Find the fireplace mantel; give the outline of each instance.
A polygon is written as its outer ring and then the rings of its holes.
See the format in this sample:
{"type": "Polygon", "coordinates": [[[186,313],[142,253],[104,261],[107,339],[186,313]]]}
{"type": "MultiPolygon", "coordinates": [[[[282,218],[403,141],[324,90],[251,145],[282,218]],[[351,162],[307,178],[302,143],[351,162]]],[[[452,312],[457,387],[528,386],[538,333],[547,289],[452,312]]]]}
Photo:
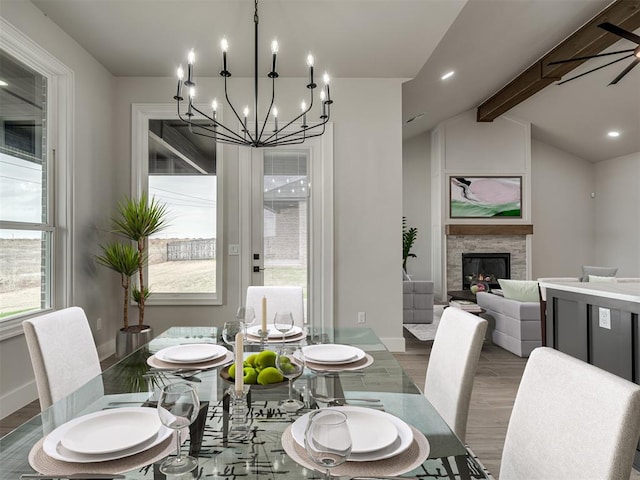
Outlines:
{"type": "Polygon", "coordinates": [[[533,234],[533,224],[504,224],[500,225],[496,224],[447,224],[445,227],[445,234],[448,235],[526,235],[533,234]]]}

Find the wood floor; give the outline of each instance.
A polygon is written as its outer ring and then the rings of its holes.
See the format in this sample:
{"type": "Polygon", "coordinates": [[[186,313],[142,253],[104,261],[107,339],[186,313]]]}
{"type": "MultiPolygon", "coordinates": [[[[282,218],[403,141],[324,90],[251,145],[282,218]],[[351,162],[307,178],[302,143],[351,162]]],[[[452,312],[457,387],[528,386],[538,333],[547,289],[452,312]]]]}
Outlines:
{"type": "MultiPolygon", "coordinates": [[[[500,459],[509,418],[519,383],[526,361],[492,344],[485,342],[481,354],[473,391],[468,421],[466,442],[491,473],[498,479],[500,459]]],[[[432,342],[421,342],[405,330],[406,352],[394,354],[406,372],[421,388],[424,384],[424,379],[432,342]]],[[[35,401],[0,421],[0,437],[34,416],[40,412],[38,401],[35,401]]],[[[101,363],[104,369],[115,361],[114,357],[110,357],[101,363]]],[[[633,471],[629,479],[640,480],[640,473],[633,471]]]]}

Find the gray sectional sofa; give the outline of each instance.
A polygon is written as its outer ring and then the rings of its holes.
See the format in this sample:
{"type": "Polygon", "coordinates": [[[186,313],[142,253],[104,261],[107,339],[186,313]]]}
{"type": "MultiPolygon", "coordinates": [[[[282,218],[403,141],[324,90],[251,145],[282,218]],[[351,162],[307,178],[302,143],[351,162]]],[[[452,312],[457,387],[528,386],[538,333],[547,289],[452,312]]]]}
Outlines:
{"type": "Polygon", "coordinates": [[[533,349],[541,345],[540,302],[523,302],[506,298],[492,293],[478,292],[476,296],[477,304],[486,311],[482,316],[488,319],[492,335],[493,343],[521,357],[528,357],[533,349]]]}
{"type": "Polygon", "coordinates": [[[433,308],[434,302],[433,281],[403,281],[403,323],[412,324],[429,324],[433,322],[433,308]]]}

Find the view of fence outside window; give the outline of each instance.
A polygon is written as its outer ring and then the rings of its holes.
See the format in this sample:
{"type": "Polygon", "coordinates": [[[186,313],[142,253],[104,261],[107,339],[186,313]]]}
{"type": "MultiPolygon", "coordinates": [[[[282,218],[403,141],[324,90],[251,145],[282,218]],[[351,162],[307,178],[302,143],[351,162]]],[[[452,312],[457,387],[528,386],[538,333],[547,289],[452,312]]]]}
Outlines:
{"type": "Polygon", "coordinates": [[[148,260],[149,286],[152,294],[201,293],[216,294],[217,193],[216,154],[214,142],[210,139],[200,138],[192,134],[181,122],[173,120],[149,120],[149,157],[148,180],[149,194],[168,207],[168,227],[149,239],[149,256],[148,260]]]}
{"type": "Polygon", "coordinates": [[[0,321],[22,314],[48,308],[51,302],[51,287],[52,243],[54,228],[50,221],[49,209],[52,185],[49,179],[47,148],[47,78],[31,69],[4,52],[0,51],[0,185],[0,321]]]}

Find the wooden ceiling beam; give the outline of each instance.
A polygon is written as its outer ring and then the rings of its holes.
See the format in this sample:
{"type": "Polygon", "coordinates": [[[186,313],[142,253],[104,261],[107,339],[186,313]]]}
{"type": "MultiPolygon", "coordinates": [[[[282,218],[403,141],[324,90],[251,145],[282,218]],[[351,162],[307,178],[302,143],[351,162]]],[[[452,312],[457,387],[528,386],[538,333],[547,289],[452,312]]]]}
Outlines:
{"type": "Polygon", "coordinates": [[[605,9],[565,40],[520,74],[512,81],[478,107],[477,112],[477,122],[491,122],[501,115],[549,85],[559,80],[565,75],[576,68],[587,60],[554,65],[547,65],[550,62],[598,54],[621,39],[621,38],[598,27],[600,23],[608,22],[632,32],[640,27],[640,0],[617,0],[605,9]]]}

